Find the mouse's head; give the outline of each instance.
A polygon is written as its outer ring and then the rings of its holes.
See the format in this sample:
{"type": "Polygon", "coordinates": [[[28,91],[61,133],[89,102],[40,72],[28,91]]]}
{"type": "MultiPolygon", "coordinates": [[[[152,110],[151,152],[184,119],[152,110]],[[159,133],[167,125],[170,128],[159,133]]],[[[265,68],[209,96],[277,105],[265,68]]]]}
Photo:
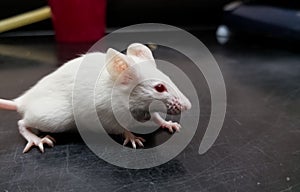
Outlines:
{"type": "MultiPolygon", "coordinates": [[[[126,55],[112,49],[107,50],[107,70],[112,78],[117,81],[115,86],[119,86],[122,91],[130,90],[129,103],[129,108],[131,112],[136,119],[141,121],[150,119],[149,107],[151,103],[158,101],[163,103],[166,109],[168,114],[175,115],[179,114],[182,112],[191,108],[191,103],[176,86],[169,77],[157,68],[151,50],[142,44],[135,43],[128,46],[126,55]]],[[[162,107],[153,108],[154,112],[165,112],[162,107]]]]}

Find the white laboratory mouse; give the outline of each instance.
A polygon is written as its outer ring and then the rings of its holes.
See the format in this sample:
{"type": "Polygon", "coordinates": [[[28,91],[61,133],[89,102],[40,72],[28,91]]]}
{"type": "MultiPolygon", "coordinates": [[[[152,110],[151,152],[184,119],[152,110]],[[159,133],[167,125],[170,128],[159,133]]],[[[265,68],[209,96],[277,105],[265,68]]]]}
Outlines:
{"type": "MultiPolygon", "coordinates": [[[[157,101],[164,103],[168,114],[175,115],[191,108],[191,103],[180,91],[166,74],[157,69],[156,64],[151,51],[147,46],[137,43],[133,43],[127,49],[126,55],[111,48],[105,53],[88,53],[66,63],[55,71],[43,78],[24,94],[13,100],[0,99],[0,109],[15,110],[22,115],[22,119],[18,121],[19,131],[22,136],[28,141],[23,151],[24,153],[30,150],[32,146],[37,146],[44,153],[44,144],[53,147],[55,139],[48,135],[42,138],[34,134],[34,129],[44,132],[54,133],[63,132],[76,127],[73,113],[72,100],[72,94],[75,78],[80,65],[85,58],[92,58],[97,61],[102,62],[106,68],[97,83],[97,90],[95,101],[97,113],[102,117],[108,126],[105,131],[114,134],[123,134],[124,138],[124,145],[130,142],[133,148],[136,148],[136,144],[142,147],[145,140],[132,134],[128,129],[118,126],[112,108],[112,104],[110,95],[112,87],[117,92],[120,100],[115,102],[118,106],[118,110],[124,110],[124,114],[129,110],[136,119],[140,121],[148,120],[153,121],[161,127],[166,128],[171,132],[178,131],[182,127],[177,122],[167,121],[162,118],[159,114],[160,111],[149,112],[149,106],[152,102],[157,101]],[[127,94],[126,89],[130,87],[133,83],[145,78],[149,72],[150,68],[156,74],[156,78],[148,81],[142,81],[131,90],[129,105],[122,102],[122,94],[127,94]],[[142,65],[136,70],[130,70],[132,65],[142,65]]],[[[81,113],[84,113],[84,108],[81,113]]]]}

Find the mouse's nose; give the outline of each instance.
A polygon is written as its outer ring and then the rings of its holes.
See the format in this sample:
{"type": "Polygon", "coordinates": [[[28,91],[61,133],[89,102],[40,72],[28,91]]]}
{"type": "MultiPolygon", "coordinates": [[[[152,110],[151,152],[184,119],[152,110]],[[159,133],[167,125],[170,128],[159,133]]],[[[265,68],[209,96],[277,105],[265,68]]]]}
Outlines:
{"type": "Polygon", "coordinates": [[[191,109],[191,103],[185,96],[182,102],[181,107],[182,111],[188,110],[191,109]]]}
{"type": "Polygon", "coordinates": [[[184,110],[190,110],[192,106],[190,100],[189,102],[188,98],[185,106],[186,109],[184,110]]]}
{"type": "Polygon", "coordinates": [[[191,109],[191,104],[189,102],[188,104],[182,105],[182,111],[185,111],[191,109]]]}

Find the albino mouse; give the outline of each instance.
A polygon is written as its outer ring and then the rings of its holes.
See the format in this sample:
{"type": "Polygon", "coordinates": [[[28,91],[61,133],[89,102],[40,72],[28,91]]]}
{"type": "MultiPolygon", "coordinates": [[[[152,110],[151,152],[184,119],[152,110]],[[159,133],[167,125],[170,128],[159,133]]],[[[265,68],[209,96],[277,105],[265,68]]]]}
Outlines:
{"type": "MultiPolygon", "coordinates": [[[[143,146],[144,139],[136,136],[126,129],[118,127],[111,108],[111,98],[109,94],[113,86],[117,90],[121,99],[126,91],[127,87],[145,77],[150,68],[160,78],[148,81],[143,81],[135,87],[132,91],[129,102],[129,109],[135,118],[142,121],[147,120],[153,121],[163,128],[167,128],[170,132],[177,131],[182,127],[178,123],[165,120],[156,112],[149,113],[149,105],[154,101],[160,101],[164,103],[167,109],[167,113],[175,115],[191,108],[191,103],[178,89],[175,85],[164,73],[157,69],[151,50],[147,47],[138,43],[133,43],[127,49],[126,55],[112,49],[108,49],[106,53],[89,53],[66,63],[55,71],[43,78],[35,85],[21,96],[13,100],[8,100],[0,99],[0,108],[10,110],[15,110],[22,115],[22,119],[18,121],[19,132],[28,142],[23,151],[24,153],[30,150],[31,146],[36,146],[44,153],[44,144],[53,147],[55,140],[51,136],[39,137],[32,132],[32,128],[44,132],[55,133],[65,131],[76,127],[72,107],[72,92],[75,76],[78,69],[84,58],[90,57],[104,64],[106,68],[103,73],[102,77],[97,83],[99,87],[95,101],[97,112],[106,122],[109,126],[106,132],[114,134],[123,134],[125,146],[129,141],[134,149],[136,145],[143,146]],[[138,70],[128,70],[134,65],[141,65],[138,70]]],[[[126,113],[126,105],[122,103],[122,98],[118,103],[118,109],[126,113]]]]}

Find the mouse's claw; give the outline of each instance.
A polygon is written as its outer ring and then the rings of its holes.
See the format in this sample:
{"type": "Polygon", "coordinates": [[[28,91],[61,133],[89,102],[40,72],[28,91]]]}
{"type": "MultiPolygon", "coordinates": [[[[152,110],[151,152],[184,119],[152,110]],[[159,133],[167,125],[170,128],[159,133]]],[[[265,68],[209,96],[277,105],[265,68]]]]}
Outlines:
{"type": "Polygon", "coordinates": [[[128,144],[129,142],[130,141],[132,145],[133,148],[136,149],[136,143],[139,145],[137,146],[144,147],[143,142],[147,141],[141,137],[138,137],[133,134],[130,132],[126,130],[125,129],[124,136],[125,139],[123,144],[124,146],[128,144]]]}
{"type": "Polygon", "coordinates": [[[24,149],[23,152],[24,153],[28,152],[31,148],[31,147],[36,146],[39,148],[42,153],[44,153],[44,144],[46,144],[51,147],[55,146],[54,145],[55,139],[52,137],[48,135],[43,138],[35,137],[29,140],[24,149]]]}
{"type": "Polygon", "coordinates": [[[166,128],[170,131],[169,132],[173,133],[174,130],[178,132],[180,132],[181,126],[179,123],[170,121],[166,121],[162,123],[161,126],[162,128],[166,128]]]}

